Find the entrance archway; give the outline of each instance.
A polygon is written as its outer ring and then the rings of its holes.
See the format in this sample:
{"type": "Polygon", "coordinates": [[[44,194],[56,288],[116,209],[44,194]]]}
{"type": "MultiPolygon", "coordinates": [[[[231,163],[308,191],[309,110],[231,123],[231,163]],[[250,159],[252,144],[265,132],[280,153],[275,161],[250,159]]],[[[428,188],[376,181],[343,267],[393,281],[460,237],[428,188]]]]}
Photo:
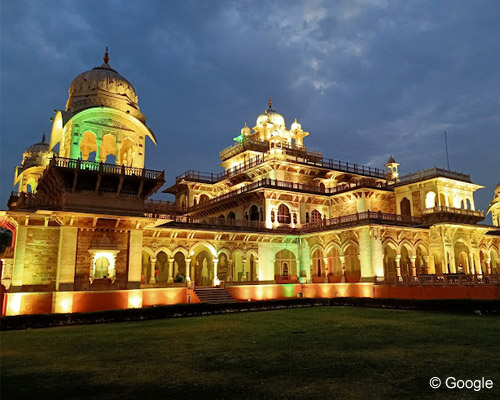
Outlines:
{"type": "Polygon", "coordinates": [[[214,270],[213,265],[213,261],[211,253],[207,250],[203,250],[196,254],[195,259],[194,272],[194,280],[196,286],[212,286],[214,270]]]}
{"type": "Polygon", "coordinates": [[[282,280],[297,280],[297,262],[294,253],[287,249],[283,249],[276,253],[274,266],[275,274],[275,280],[279,281],[282,280]]]}
{"type": "Polygon", "coordinates": [[[345,263],[346,271],[346,276],[345,278],[346,282],[359,282],[361,277],[361,273],[360,262],[358,255],[358,251],[356,247],[351,244],[345,249],[344,254],[345,263]]]}

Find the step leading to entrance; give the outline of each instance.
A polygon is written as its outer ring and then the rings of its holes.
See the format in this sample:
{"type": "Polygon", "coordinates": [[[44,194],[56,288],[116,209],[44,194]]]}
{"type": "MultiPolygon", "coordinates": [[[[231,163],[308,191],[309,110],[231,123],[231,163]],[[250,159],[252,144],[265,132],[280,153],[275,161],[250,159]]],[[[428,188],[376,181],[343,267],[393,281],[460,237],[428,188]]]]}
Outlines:
{"type": "Polygon", "coordinates": [[[195,292],[201,302],[210,303],[234,303],[235,299],[232,296],[227,290],[223,288],[218,288],[208,287],[206,288],[195,288],[195,292]]]}

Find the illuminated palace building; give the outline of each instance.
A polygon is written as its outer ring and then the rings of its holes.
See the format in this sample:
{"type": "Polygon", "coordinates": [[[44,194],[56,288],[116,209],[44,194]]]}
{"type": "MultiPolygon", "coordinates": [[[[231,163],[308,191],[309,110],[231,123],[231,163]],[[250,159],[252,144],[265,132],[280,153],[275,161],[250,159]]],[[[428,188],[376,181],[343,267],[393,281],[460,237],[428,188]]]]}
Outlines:
{"type": "Polygon", "coordinates": [[[479,225],[485,214],[475,209],[474,192],[482,186],[472,183],[468,174],[435,168],[399,177],[397,161],[390,157],[385,170],[324,158],[322,153],[305,148],[307,133],[296,119],[288,129],[283,117],[269,105],[251,128],[245,124],[233,145],[220,151],[222,173],[184,172],[164,193],[175,195],[175,202],[147,199],[164,186],[164,172],[145,169],[145,141],[150,139],[156,144],[157,138],[147,126],[132,84],[110,66],[107,51],[102,65],[78,75],[71,84],[66,108],[55,112],[50,138],[27,148],[13,178],[18,191],[11,194],[6,211],[0,211],[1,225],[13,232],[12,244],[2,255],[3,314],[73,312],[191,302],[346,296],[417,298],[500,298],[500,185],[496,189],[490,209],[495,226],[479,225]]]}

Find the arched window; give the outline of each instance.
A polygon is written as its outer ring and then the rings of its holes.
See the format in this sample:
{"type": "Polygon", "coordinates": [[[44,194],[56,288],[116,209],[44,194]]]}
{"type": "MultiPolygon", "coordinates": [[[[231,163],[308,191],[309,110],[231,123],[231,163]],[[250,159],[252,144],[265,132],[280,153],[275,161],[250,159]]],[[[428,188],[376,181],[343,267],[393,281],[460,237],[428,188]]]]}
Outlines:
{"type": "Polygon", "coordinates": [[[278,221],[279,223],[290,224],[291,222],[291,218],[289,209],[285,204],[281,204],[278,208],[278,221]]]}
{"type": "Polygon", "coordinates": [[[400,205],[401,211],[401,215],[407,216],[411,216],[411,205],[409,199],[405,197],[401,202],[400,205]]]}
{"type": "Polygon", "coordinates": [[[116,140],[114,136],[110,134],[105,134],[103,138],[100,149],[100,160],[106,163],[111,163],[115,164],[116,160],[117,150],[116,144],[116,140]]]}
{"type": "Polygon", "coordinates": [[[235,214],[235,213],[231,211],[228,215],[227,218],[230,219],[234,219],[232,220],[236,219],[235,214]]]}
{"type": "Polygon", "coordinates": [[[316,209],[311,212],[311,222],[313,223],[317,222],[321,222],[321,213],[317,210],[316,209]]]}
{"type": "Polygon", "coordinates": [[[309,217],[309,213],[307,212],[306,211],[305,217],[306,223],[309,223],[310,219],[309,217]]]}
{"type": "Polygon", "coordinates": [[[436,193],[431,191],[426,194],[425,203],[425,207],[429,209],[434,207],[437,206],[437,200],[436,193]]]}
{"type": "Polygon", "coordinates": [[[94,278],[98,279],[100,278],[104,278],[108,277],[109,273],[108,268],[110,264],[109,260],[105,257],[101,256],[102,257],[97,258],[95,262],[95,265],[94,278]]]}
{"type": "Polygon", "coordinates": [[[199,204],[202,205],[207,203],[209,199],[209,197],[207,195],[203,194],[199,197],[199,204]]]}
{"type": "Polygon", "coordinates": [[[311,272],[312,272],[312,276],[317,277],[322,277],[323,275],[323,260],[322,253],[320,249],[315,249],[312,254],[311,256],[313,269],[311,272]]]}
{"type": "Polygon", "coordinates": [[[86,131],[83,135],[82,139],[80,143],[80,148],[82,160],[91,160],[91,161],[95,160],[95,153],[97,150],[97,146],[96,137],[94,133],[90,131],[86,131]],[[92,157],[90,157],[91,153],[94,153],[92,157]]]}
{"type": "Polygon", "coordinates": [[[249,212],[249,216],[251,221],[258,221],[259,219],[259,211],[256,205],[252,205],[250,208],[249,212]]]}

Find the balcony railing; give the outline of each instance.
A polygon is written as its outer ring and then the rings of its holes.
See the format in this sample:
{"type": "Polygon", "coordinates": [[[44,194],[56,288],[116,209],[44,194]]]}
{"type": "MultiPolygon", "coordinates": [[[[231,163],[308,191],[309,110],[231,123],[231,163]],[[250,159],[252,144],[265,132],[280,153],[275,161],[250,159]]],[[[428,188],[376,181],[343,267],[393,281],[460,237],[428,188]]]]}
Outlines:
{"type": "Polygon", "coordinates": [[[205,201],[190,208],[190,211],[212,205],[221,201],[223,201],[260,188],[266,188],[304,192],[321,195],[325,195],[329,196],[361,188],[382,189],[388,188],[386,182],[376,182],[366,179],[361,180],[355,184],[345,184],[330,188],[325,188],[318,185],[307,185],[291,182],[265,178],[224,194],[205,201]]]}
{"type": "Polygon", "coordinates": [[[485,285],[500,285],[500,274],[484,274],[480,275],[466,274],[451,274],[421,274],[416,276],[390,277],[378,277],[376,283],[378,285],[418,286],[462,286],[485,285]]]}
{"type": "Polygon", "coordinates": [[[434,167],[434,168],[426,170],[420,171],[403,176],[398,179],[396,185],[407,184],[415,182],[422,181],[438,177],[443,177],[462,181],[466,182],[471,183],[470,175],[454,171],[434,167]]]}
{"type": "Polygon", "coordinates": [[[144,204],[144,213],[151,214],[151,218],[154,215],[167,214],[171,214],[173,215],[185,213],[187,212],[187,207],[183,207],[171,201],[153,200],[146,200],[144,204]]]}
{"type": "Polygon", "coordinates": [[[301,226],[283,223],[276,225],[273,222],[273,228],[267,228],[265,221],[258,221],[242,220],[222,218],[209,218],[163,214],[161,216],[145,215],[147,217],[152,217],[171,220],[171,222],[190,225],[201,225],[208,226],[212,228],[231,228],[248,229],[279,233],[304,234],[359,225],[374,223],[386,225],[415,226],[421,225],[422,219],[418,217],[413,217],[394,214],[389,214],[378,212],[367,211],[365,212],[342,216],[301,225],[301,226]]]}
{"type": "MultiPolygon", "coordinates": [[[[338,160],[320,158],[310,159],[297,156],[292,159],[288,158],[287,161],[312,166],[361,175],[372,177],[379,179],[386,179],[385,173],[380,169],[342,161],[338,160]]],[[[176,177],[176,184],[183,180],[201,182],[212,184],[237,175],[265,162],[267,158],[263,155],[252,158],[224,172],[218,173],[214,173],[189,170],[176,177]]]]}
{"type": "Polygon", "coordinates": [[[104,163],[78,159],[66,158],[56,156],[51,159],[50,164],[59,167],[80,170],[97,171],[103,173],[119,174],[124,175],[131,176],[144,177],[150,179],[164,180],[164,171],[159,171],[147,169],[104,163]]]}
{"type": "Polygon", "coordinates": [[[461,215],[466,216],[479,217],[484,218],[484,212],[479,210],[471,210],[451,207],[443,206],[434,206],[436,207],[424,209],[423,212],[424,215],[440,213],[447,213],[461,215]]]}

